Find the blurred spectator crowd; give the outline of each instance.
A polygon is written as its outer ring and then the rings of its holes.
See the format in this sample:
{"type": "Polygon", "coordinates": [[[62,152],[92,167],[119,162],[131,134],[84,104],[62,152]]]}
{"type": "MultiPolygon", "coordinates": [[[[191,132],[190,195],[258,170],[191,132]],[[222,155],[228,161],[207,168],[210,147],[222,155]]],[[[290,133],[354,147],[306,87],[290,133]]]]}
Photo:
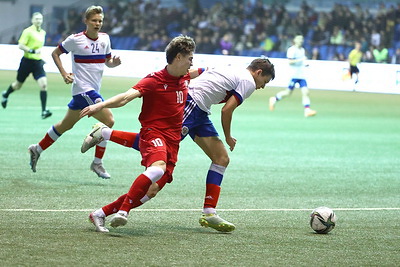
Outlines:
{"type": "MultiPolygon", "coordinates": [[[[182,1],[186,3],[181,7],[163,7],[159,1],[133,0],[129,1],[111,1],[107,6],[103,6],[105,11],[105,18],[102,31],[106,32],[110,35],[113,48],[134,50],[163,51],[167,43],[174,37],[180,34],[186,34],[194,38],[197,44],[197,53],[210,54],[220,54],[246,56],[258,56],[263,55],[274,58],[286,58],[286,50],[292,43],[293,35],[302,34],[305,38],[304,46],[310,59],[323,60],[346,60],[349,52],[353,49],[355,40],[362,43],[363,62],[391,63],[400,64],[400,4],[389,4],[382,2],[373,12],[363,8],[359,3],[354,5],[336,3],[330,11],[317,11],[305,1],[295,10],[289,10],[278,1],[272,5],[264,4],[262,0],[248,1],[243,0],[221,1],[205,6],[197,0],[182,1]]],[[[69,8],[66,20],[59,20],[57,34],[48,36],[47,45],[55,45],[69,34],[81,31],[85,28],[82,22],[82,11],[75,8],[69,8]]]]}

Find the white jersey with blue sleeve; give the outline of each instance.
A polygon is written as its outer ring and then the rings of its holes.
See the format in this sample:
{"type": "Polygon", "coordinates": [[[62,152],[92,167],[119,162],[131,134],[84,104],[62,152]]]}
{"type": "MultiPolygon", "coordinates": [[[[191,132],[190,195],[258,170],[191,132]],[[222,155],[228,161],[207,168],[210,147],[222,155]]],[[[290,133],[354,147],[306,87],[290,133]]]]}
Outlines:
{"type": "MultiPolygon", "coordinates": [[[[291,73],[291,78],[294,79],[305,79],[305,61],[303,60],[290,65],[291,73]]],[[[306,58],[305,53],[305,49],[302,47],[298,47],[294,45],[290,47],[289,47],[287,51],[287,58],[290,59],[296,60],[300,59],[304,59],[306,58]]]]}
{"type": "Polygon", "coordinates": [[[72,96],[94,90],[98,93],[100,90],[102,77],[106,59],[111,57],[111,47],[109,35],[105,33],[99,33],[98,39],[92,39],[87,36],[84,31],[77,34],[73,34],[67,37],[58,47],[63,53],[67,53],[71,52],[72,64],[72,71],[74,75],[74,81],[72,87],[72,96]]]}
{"type": "Polygon", "coordinates": [[[233,94],[236,98],[239,105],[256,90],[256,85],[254,79],[249,70],[245,69],[236,69],[232,67],[222,68],[208,69],[195,79],[191,80],[189,86],[189,94],[199,107],[202,110],[210,114],[211,105],[226,102],[233,94]]]}

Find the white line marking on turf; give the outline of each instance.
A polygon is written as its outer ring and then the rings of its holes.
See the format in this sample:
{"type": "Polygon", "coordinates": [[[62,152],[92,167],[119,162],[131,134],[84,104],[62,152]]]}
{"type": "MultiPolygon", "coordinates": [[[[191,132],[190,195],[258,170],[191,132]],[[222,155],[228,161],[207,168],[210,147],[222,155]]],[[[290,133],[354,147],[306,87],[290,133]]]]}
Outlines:
{"type": "MultiPolygon", "coordinates": [[[[25,110],[23,111],[30,110],[40,110],[40,107],[32,106],[15,106],[11,108],[17,110],[25,110]]],[[[68,108],[68,106],[66,105],[62,106],[48,106],[46,107],[50,110],[67,110],[68,108]]]]}
{"type": "MultiPolygon", "coordinates": [[[[0,211],[9,212],[90,212],[95,209],[0,209],[0,211]]],[[[284,208],[279,209],[279,208],[274,209],[218,209],[218,211],[234,211],[232,212],[238,211],[242,212],[251,211],[307,211],[312,211],[313,208],[288,209],[284,208]]],[[[136,209],[136,211],[145,212],[190,212],[195,211],[197,212],[202,210],[200,209],[136,209]]],[[[400,208],[331,208],[335,211],[370,211],[391,210],[400,210],[400,208]]]]}

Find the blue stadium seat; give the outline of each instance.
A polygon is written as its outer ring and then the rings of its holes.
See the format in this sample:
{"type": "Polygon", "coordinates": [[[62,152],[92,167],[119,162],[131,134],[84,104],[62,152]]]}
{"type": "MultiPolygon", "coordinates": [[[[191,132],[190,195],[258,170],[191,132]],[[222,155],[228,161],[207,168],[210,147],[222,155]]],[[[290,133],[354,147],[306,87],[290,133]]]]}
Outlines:
{"type": "Polygon", "coordinates": [[[393,48],[388,48],[388,53],[389,61],[390,59],[393,55],[395,53],[395,49],[393,48]]]}
{"type": "Polygon", "coordinates": [[[345,46],[343,45],[337,45],[335,48],[335,52],[337,53],[344,54],[345,46]]]}
{"type": "Polygon", "coordinates": [[[326,45],[321,45],[319,48],[319,49],[321,60],[327,60],[328,58],[328,46],[326,45]]]}
{"type": "Polygon", "coordinates": [[[122,37],[118,36],[110,36],[111,44],[114,50],[115,49],[122,49],[122,37]]]}
{"type": "Polygon", "coordinates": [[[344,51],[344,55],[347,57],[353,48],[352,46],[346,46],[344,51]]]}

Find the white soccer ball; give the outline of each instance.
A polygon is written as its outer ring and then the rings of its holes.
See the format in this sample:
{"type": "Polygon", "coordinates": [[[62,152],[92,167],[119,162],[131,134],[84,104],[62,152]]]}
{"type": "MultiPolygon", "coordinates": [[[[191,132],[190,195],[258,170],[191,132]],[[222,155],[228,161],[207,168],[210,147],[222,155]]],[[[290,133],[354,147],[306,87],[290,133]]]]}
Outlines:
{"type": "Polygon", "coordinates": [[[321,234],[325,234],[329,232],[334,229],[336,221],[336,216],[333,210],[327,207],[319,207],[315,209],[314,209],[311,214],[310,225],[311,227],[316,233],[321,234]]]}

